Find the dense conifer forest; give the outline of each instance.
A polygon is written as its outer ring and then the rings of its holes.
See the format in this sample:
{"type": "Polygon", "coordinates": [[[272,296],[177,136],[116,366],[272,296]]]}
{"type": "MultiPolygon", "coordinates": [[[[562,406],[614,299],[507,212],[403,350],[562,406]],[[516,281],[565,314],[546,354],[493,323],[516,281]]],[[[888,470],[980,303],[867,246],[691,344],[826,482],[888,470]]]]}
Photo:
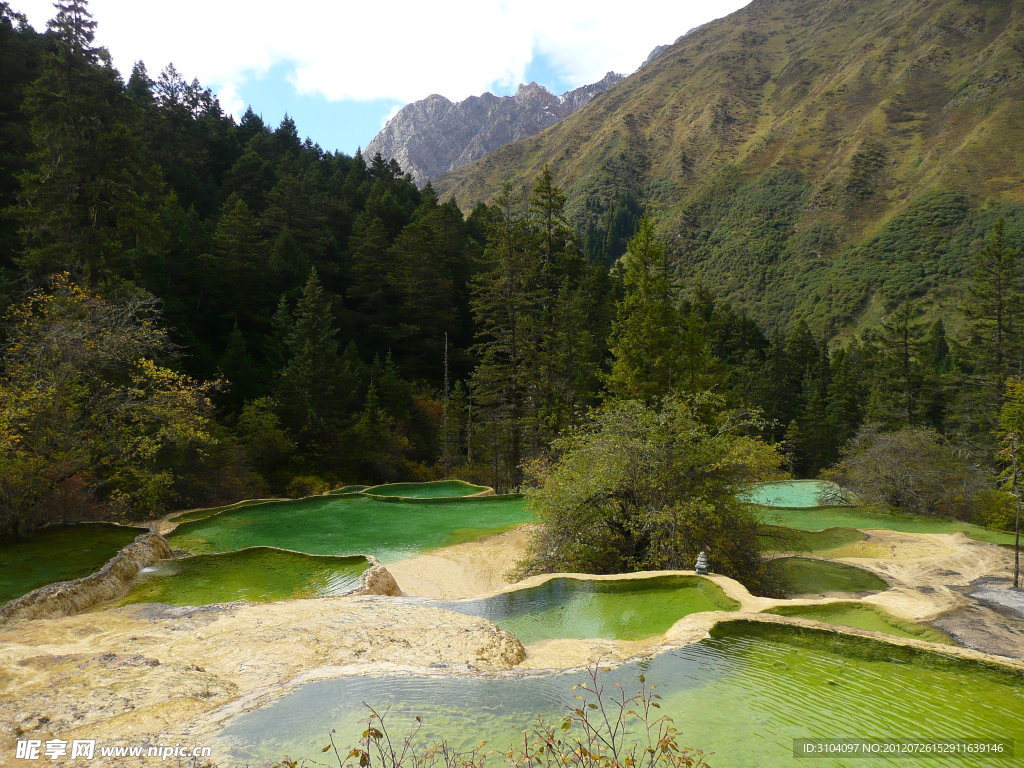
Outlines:
{"type": "MultiPolygon", "coordinates": [[[[715,197],[692,209],[690,239],[663,240],[632,198],[615,215],[614,238],[577,231],[566,217],[566,197],[545,168],[522,197],[512,189],[469,212],[416,184],[393,162],[329,152],[304,138],[291,118],[270,126],[250,109],[236,122],[208,89],[168,65],[156,75],[139,62],[126,82],[96,42],[85,0],[65,0],[46,31],[36,31],[7,3],[0,3],[0,300],[5,314],[0,392],[0,531],[11,535],[57,519],[139,518],[181,508],[268,494],[303,495],[345,483],[424,479],[455,475],[508,490],[522,486],[526,463],[546,456],[551,443],[609,403],[695,397],[711,389],[718,407],[759,413],[743,430],[778,445],[789,472],[809,478],[877,442],[877,435],[899,435],[933,448],[970,503],[939,502],[924,511],[1007,525],[1005,498],[994,495],[996,430],[1006,378],[1020,372],[1024,340],[1020,233],[987,213],[958,246],[964,276],[954,316],[925,315],[912,296],[897,298],[880,322],[839,338],[829,323],[781,316],[765,324],[679,271],[677,248],[714,249],[697,236],[700,218],[716,212],[715,197]]],[[[774,182],[731,180],[730,196],[775,195],[780,217],[801,192],[791,172],[779,168],[774,182]]],[[[870,246],[902,253],[912,216],[960,210],[949,194],[887,226],[870,246]]],[[[774,245],[769,233],[737,259],[736,277],[754,286],[752,268],[774,245]]]]}

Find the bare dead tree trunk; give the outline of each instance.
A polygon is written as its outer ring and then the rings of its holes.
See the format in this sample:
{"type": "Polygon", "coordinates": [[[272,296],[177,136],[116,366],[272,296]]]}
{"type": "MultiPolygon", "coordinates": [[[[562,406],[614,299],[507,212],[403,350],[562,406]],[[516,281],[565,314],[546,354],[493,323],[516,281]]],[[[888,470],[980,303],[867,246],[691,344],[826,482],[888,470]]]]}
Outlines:
{"type": "Polygon", "coordinates": [[[1022,504],[1021,499],[1021,489],[1019,479],[1020,466],[1019,457],[1019,447],[1016,436],[1012,436],[1010,442],[1012,469],[1012,484],[1015,501],[1015,537],[1014,560],[1014,574],[1013,585],[1014,589],[1019,589],[1020,585],[1020,533],[1021,511],[1022,504]]]}

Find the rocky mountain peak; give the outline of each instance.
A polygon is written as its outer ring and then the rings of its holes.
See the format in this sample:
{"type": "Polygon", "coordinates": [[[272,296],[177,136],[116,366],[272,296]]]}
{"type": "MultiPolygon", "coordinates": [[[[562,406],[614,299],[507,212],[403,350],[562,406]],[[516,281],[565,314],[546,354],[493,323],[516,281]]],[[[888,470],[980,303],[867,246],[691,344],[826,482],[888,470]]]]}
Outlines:
{"type": "Polygon", "coordinates": [[[521,84],[518,87],[515,99],[520,101],[529,100],[548,100],[556,98],[554,94],[546,88],[533,81],[529,83],[521,84]]]}
{"type": "Polygon", "coordinates": [[[536,82],[520,84],[514,96],[496,96],[489,92],[454,103],[443,96],[434,94],[403,107],[365,148],[364,156],[371,157],[379,152],[386,160],[393,159],[421,185],[473,160],[483,157],[507,143],[533,135],[565,118],[623,79],[623,75],[609,71],[600,81],[557,95],[536,82]]]}

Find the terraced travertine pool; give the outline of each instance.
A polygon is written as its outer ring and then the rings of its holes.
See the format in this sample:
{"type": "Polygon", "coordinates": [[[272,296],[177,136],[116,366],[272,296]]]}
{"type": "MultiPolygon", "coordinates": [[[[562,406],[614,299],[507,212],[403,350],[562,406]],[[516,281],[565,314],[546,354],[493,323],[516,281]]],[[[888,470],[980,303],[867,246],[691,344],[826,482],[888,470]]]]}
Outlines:
{"type": "MultiPolygon", "coordinates": [[[[494,534],[528,521],[531,517],[521,496],[466,497],[489,489],[456,480],[374,486],[346,486],[334,494],[295,500],[248,500],[227,506],[190,511],[173,519],[178,527],[167,537],[172,547],[198,554],[228,553],[257,548],[254,552],[229,558],[168,561],[143,574],[127,600],[201,604],[231,600],[264,600],[338,593],[336,588],[366,570],[302,558],[303,554],[339,556],[374,554],[386,563],[437,548],[494,534]]],[[[98,570],[115,553],[147,529],[92,523],[44,528],[21,540],[0,544],[0,605],[51,582],[83,577],[98,570]]]]}
{"type": "Polygon", "coordinates": [[[764,506],[791,508],[805,508],[843,504],[844,497],[837,485],[831,482],[814,480],[794,480],[790,481],[756,483],[745,492],[740,495],[741,500],[764,506]]]}
{"type": "Polygon", "coordinates": [[[393,483],[360,488],[361,492],[370,495],[406,498],[453,498],[464,497],[488,491],[489,487],[471,484],[460,480],[444,480],[446,481],[410,482],[393,483]]]}
{"type": "Polygon", "coordinates": [[[453,499],[383,500],[363,495],[333,496],[327,495],[296,500],[267,502],[230,508],[204,519],[183,523],[167,537],[172,546],[197,553],[225,552],[256,546],[272,546],[311,554],[334,555],[372,554],[385,563],[467,539],[485,536],[528,521],[531,515],[523,498],[516,496],[497,496],[453,499]]]}
{"type": "Polygon", "coordinates": [[[117,601],[117,605],[147,602],[157,602],[175,605],[201,605],[237,601],[266,601],[290,598],[309,598],[344,594],[358,587],[361,574],[371,566],[365,557],[318,556],[266,547],[255,547],[227,553],[200,555],[161,561],[156,566],[143,570],[125,597],[117,601]]]}
{"type": "Polygon", "coordinates": [[[952,643],[951,638],[939,630],[928,625],[901,619],[877,606],[862,602],[838,602],[819,605],[785,605],[768,610],[767,613],[811,619],[837,626],[857,628],[881,632],[899,637],[916,639],[940,643],[952,643]]]}
{"type": "Polygon", "coordinates": [[[32,590],[50,583],[84,577],[100,569],[104,563],[146,529],[103,523],[85,523],[74,525],[51,526],[37,531],[22,539],[0,544],[0,605],[23,595],[32,590]]]}
{"type": "Polygon", "coordinates": [[[867,534],[856,529],[836,527],[810,531],[773,525],[762,525],[759,537],[761,545],[766,552],[790,552],[821,553],[841,548],[867,539],[867,534]]]}
{"type": "Polygon", "coordinates": [[[784,557],[771,560],[766,564],[769,576],[777,585],[780,592],[786,597],[832,593],[843,593],[856,594],[886,590],[889,585],[882,578],[867,570],[839,562],[800,557],[784,557]]]}
{"type": "Polygon", "coordinates": [[[761,518],[768,524],[809,531],[819,531],[832,528],[885,529],[909,533],[943,534],[961,532],[977,540],[996,544],[1013,545],[1013,534],[986,528],[966,522],[924,515],[907,514],[866,506],[839,506],[815,505],[812,501],[819,498],[829,485],[816,481],[792,481],[784,483],[765,483],[754,487],[746,498],[762,508],[761,518]]]}
{"type": "MultiPolygon", "coordinates": [[[[1024,677],[1020,673],[866,639],[783,626],[730,621],[713,628],[710,639],[604,672],[601,679],[610,688],[616,682],[633,692],[641,673],[663,698],[660,713],[673,717],[683,744],[705,750],[713,768],[787,768],[804,762],[793,757],[794,738],[990,739],[1024,739],[1024,677]]],[[[283,758],[316,758],[333,728],[338,745],[354,744],[365,727],[364,702],[387,712],[393,738],[409,732],[416,716],[423,719],[422,739],[445,739],[463,750],[485,740],[497,751],[509,746],[538,717],[556,722],[574,700],[571,685],[585,681],[585,674],[577,672],[504,677],[450,676],[347,677],[308,683],[266,706],[234,718],[218,737],[237,765],[283,758]]],[[[906,768],[949,763],[897,757],[856,759],[857,768],[906,768]]],[[[823,758],[810,761],[814,766],[848,768],[854,761],[823,758]]],[[[983,765],[1004,768],[1020,764],[1013,758],[985,758],[983,765]]]]}
{"type": "Polygon", "coordinates": [[[705,611],[734,611],[740,606],[711,581],[697,576],[670,575],[656,577],[604,580],[553,578],[535,586],[516,590],[479,600],[452,601],[434,604],[438,607],[485,618],[512,632],[524,645],[552,639],[571,638],[598,638],[622,640],[639,640],[664,633],[678,620],[690,614],[705,611]]]}

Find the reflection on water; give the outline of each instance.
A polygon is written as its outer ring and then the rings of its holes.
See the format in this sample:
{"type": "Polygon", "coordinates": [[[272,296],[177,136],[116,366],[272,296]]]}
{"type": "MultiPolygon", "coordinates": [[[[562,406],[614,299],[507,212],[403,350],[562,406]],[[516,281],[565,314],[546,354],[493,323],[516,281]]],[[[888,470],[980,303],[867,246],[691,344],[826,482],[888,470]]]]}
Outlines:
{"type": "Polygon", "coordinates": [[[689,576],[663,576],[650,578],[605,580],[586,580],[567,578],[551,579],[537,586],[505,593],[487,599],[441,603],[439,607],[489,619],[513,633],[525,644],[560,638],[600,638],[626,640],[642,639],[663,633],[684,616],[701,611],[735,610],[739,605],[726,596],[718,586],[707,579],[689,576]]]}
{"type": "MultiPolygon", "coordinates": [[[[1018,674],[859,638],[843,638],[795,628],[737,622],[717,627],[711,639],[605,672],[601,679],[608,685],[619,682],[632,692],[642,672],[664,698],[662,712],[674,718],[684,744],[710,751],[713,768],[781,768],[793,765],[793,738],[1012,738],[1024,740],[1024,679],[1018,674]]],[[[388,719],[397,734],[408,732],[416,715],[423,718],[425,739],[444,738],[463,750],[485,739],[492,748],[504,749],[537,717],[555,719],[573,699],[572,684],[585,680],[579,672],[513,678],[353,677],[310,683],[268,706],[236,718],[221,734],[222,757],[230,764],[316,756],[333,728],[339,745],[354,743],[365,724],[363,702],[390,711],[388,719]]],[[[901,768],[933,763],[893,758],[856,760],[856,768],[901,768]]],[[[813,764],[824,768],[851,764],[819,757],[813,764]]],[[[1013,759],[985,759],[992,768],[1014,765],[1013,759]]]]}

